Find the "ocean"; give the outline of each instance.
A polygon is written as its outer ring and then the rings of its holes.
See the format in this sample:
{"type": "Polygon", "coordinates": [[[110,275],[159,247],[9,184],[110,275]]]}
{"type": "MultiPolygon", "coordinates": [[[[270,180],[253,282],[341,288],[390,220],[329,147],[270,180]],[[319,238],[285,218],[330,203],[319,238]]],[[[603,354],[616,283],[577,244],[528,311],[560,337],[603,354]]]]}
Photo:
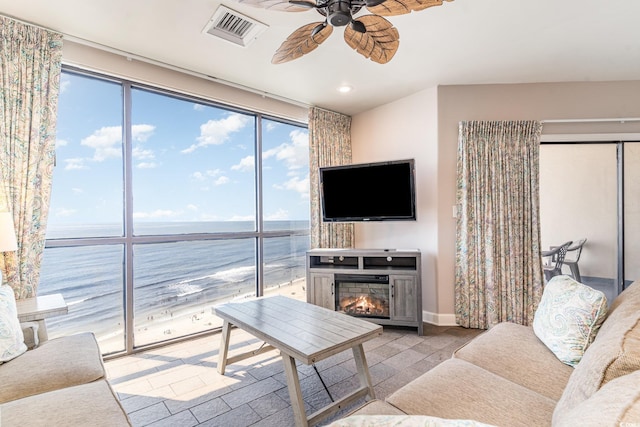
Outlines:
{"type": "MultiPolygon", "coordinates": [[[[256,287],[255,238],[203,241],[187,241],[164,243],[142,243],[134,245],[133,266],[134,344],[140,346],[210,329],[221,324],[213,312],[213,306],[222,302],[254,296],[256,287]]],[[[102,352],[107,353],[124,350],[124,306],[125,302],[124,279],[124,244],[112,244],[76,247],[48,247],[44,252],[38,295],[61,293],[70,308],[68,314],[47,319],[47,326],[50,337],[65,335],[82,331],[93,331],[99,340],[102,352]]],[[[264,291],[282,288],[298,297],[304,289],[305,267],[305,253],[309,248],[309,235],[291,236],[264,239],[264,291]]],[[[180,234],[206,232],[232,232],[253,230],[253,222],[180,223],[148,223],[135,228],[138,235],[180,234]]],[[[111,226],[86,225],[82,226],[50,228],[46,238],[112,236],[119,234],[119,228],[111,226]]],[[[309,221],[272,221],[265,225],[266,230],[309,230],[309,221]]]]}

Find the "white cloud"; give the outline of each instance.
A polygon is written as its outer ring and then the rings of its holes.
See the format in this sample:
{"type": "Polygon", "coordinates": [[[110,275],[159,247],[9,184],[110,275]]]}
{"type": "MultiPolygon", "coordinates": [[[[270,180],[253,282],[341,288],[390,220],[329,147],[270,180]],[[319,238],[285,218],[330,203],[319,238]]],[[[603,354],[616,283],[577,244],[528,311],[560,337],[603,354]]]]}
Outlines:
{"type": "Polygon", "coordinates": [[[147,124],[138,124],[132,126],[132,138],[134,141],[143,142],[147,141],[153,134],[154,130],[155,130],[155,126],[147,124]]]}
{"type": "Polygon", "coordinates": [[[193,173],[192,172],[191,177],[194,179],[198,181],[204,181],[205,179],[205,175],[201,172],[198,171],[193,173]]]}
{"type": "Polygon", "coordinates": [[[221,176],[214,181],[214,184],[218,186],[218,185],[222,185],[226,184],[230,182],[230,180],[229,178],[225,176],[221,176]]]}
{"type": "Polygon", "coordinates": [[[57,139],[55,143],[56,148],[59,148],[62,147],[66,146],[70,143],[66,140],[62,139],[57,139]]]}
{"type": "MultiPolygon", "coordinates": [[[[65,170],[88,169],[86,165],[86,161],[101,162],[111,158],[120,158],[122,155],[122,126],[107,126],[96,130],[89,136],[81,140],[80,144],[95,150],[92,158],[85,158],[65,159],[66,165],[65,170]]],[[[156,126],[146,124],[132,125],[132,139],[137,142],[145,142],[152,136],[156,126]]],[[[152,150],[144,149],[138,146],[133,149],[132,153],[135,158],[142,159],[152,159],[155,157],[152,150]]],[[[156,167],[155,163],[148,162],[137,165],[141,168],[156,167]]],[[[56,144],[66,145],[68,141],[60,140],[56,144]]]]}
{"type": "Polygon", "coordinates": [[[194,103],[193,105],[193,109],[196,111],[203,111],[205,108],[205,106],[201,104],[194,103]]]}
{"type": "Polygon", "coordinates": [[[74,194],[83,194],[84,192],[84,190],[80,188],[79,188],[76,187],[71,189],[74,194]]]}
{"type": "Polygon", "coordinates": [[[246,156],[240,160],[240,163],[232,166],[231,168],[232,170],[236,170],[244,172],[248,171],[252,171],[254,168],[255,161],[254,156],[246,156]]]}
{"type": "MultiPolygon", "coordinates": [[[[274,148],[266,151],[263,156],[264,159],[274,158],[279,161],[284,162],[288,171],[287,175],[290,179],[280,184],[275,184],[273,187],[277,189],[297,192],[304,199],[309,199],[309,178],[308,173],[305,177],[300,176],[301,172],[307,169],[309,160],[308,155],[308,131],[295,129],[289,133],[290,142],[285,142],[274,148]]],[[[264,169],[270,168],[265,162],[264,169]]]]}
{"type": "MultiPolygon", "coordinates": [[[[204,182],[210,179],[213,179],[213,183],[216,185],[226,184],[230,179],[223,175],[223,171],[219,169],[210,169],[203,172],[198,171],[191,174],[191,179],[196,180],[194,181],[204,182]]],[[[210,187],[202,187],[201,190],[204,191],[208,191],[210,187]]]]}
{"type": "Polygon", "coordinates": [[[294,191],[300,194],[302,198],[309,199],[309,189],[310,183],[308,174],[306,177],[302,178],[295,176],[288,180],[282,184],[278,185],[274,185],[274,188],[283,190],[287,190],[294,191]]]}
{"type": "Polygon", "coordinates": [[[153,162],[139,162],[136,167],[139,169],[153,169],[157,167],[158,166],[157,163],[153,162]]]}
{"type": "Polygon", "coordinates": [[[144,149],[139,146],[137,146],[132,149],[132,155],[134,158],[141,159],[151,159],[155,158],[155,155],[153,151],[154,150],[144,149]]]}
{"type": "Polygon", "coordinates": [[[150,212],[133,212],[133,219],[149,219],[166,218],[170,218],[175,217],[181,214],[180,212],[169,210],[157,210],[150,212]]]}
{"type": "Polygon", "coordinates": [[[187,208],[187,210],[193,211],[197,211],[199,210],[198,206],[197,206],[193,204],[188,204],[186,208],[187,208]]]}
{"type": "Polygon", "coordinates": [[[91,135],[81,140],[81,145],[89,147],[95,150],[93,157],[93,160],[98,162],[103,161],[109,158],[116,158],[121,156],[122,152],[122,130],[121,126],[112,126],[108,127],[103,127],[97,130],[91,135]]]}
{"type": "Polygon", "coordinates": [[[276,147],[265,152],[263,158],[267,159],[274,156],[277,160],[284,161],[288,169],[298,169],[309,166],[309,154],[308,131],[295,130],[289,133],[290,142],[283,143],[276,147]]]}
{"type": "Polygon", "coordinates": [[[279,127],[282,124],[275,122],[269,121],[268,123],[267,121],[266,130],[268,131],[272,131],[279,127]]]}
{"type": "Polygon", "coordinates": [[[69,159],[65,159],[64,162],[66,163],[65,170],[75,170],[88,169],[88,168],[85,164],[85,159],[79,158],[71,158],[69,159]]]}
{"type": "Polygon", "coordinates": [[[189,153],[193,152],[197,149],[211,145],[221,145],[229,139],[229,135],[242,129],[249,123],[249,117],[235,113],[234,113],[223,119],[217,120],[210,120],[200,126],[200,136],[196,139],[197,143],[190,146],[189,148],[182,150],[182,153],[189,153]]]}

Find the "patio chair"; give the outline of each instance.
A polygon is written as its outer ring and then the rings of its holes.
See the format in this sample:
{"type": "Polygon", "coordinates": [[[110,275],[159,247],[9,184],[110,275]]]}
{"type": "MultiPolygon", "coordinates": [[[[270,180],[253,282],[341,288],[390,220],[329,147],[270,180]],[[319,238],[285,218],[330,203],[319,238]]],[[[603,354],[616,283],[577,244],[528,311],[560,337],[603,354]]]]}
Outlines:
{"type": "Polygon", "coordinates": [[[564,262],[565,256],[569,247],[573,243],[572,241],[568,241],[559,246],[553,246],[550,250],[546,251],[542,251],[542,257],[549,257],[549,263],[543,263],[543,268],[546,281],[550,280],[553,277],[562,274],[562,267],[564,262]]]}
{"type": "Polygon", "coordinates": [[[565,258],[563,263],[569,267],[571,271],[571,274],[576,281],[581,282],[581,277],[580,272],[578,266],[578,261],[579,261],[583,246],[587,239],[585,238],[578,241],[567,249],[567,255],[572,255],[571,259],[565,258]],[[572,253],[575,252],[575,254],[572,253]]]}

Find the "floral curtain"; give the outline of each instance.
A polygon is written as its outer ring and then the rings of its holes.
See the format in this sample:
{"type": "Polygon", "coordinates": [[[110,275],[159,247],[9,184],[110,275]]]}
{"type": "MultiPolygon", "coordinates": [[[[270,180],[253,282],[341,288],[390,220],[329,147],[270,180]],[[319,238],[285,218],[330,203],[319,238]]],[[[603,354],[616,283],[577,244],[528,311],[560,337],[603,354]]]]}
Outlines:
{"type": "Polygon", "coordinates": [[[62,52],[62,35],[0,16],[0,211],[10,211],[13,215],[19,251],[0,254],[0,267],[9,285],[13,288],[18,299],[35,296],[39,280],[41,260],[44,248],[46,227],[51,191],[51,183],[55,154],[55,131],[62,52]]]}
{"type": "Polygon", "coordinates": [[[541,264],[539,209],[539,146],[542,124],[535,121],[493,122],[460,122],[457,167],[457,208],[455,286],[455,309],[457,324],[466,327],[487,329],[503,320],[526,325],[532,324],[534,313],[541,296],[544,282],[541,264]]]}
{"type": "Polygon", "coordinates": [[[350,164],[352,159],[350,129],[351,123],[351,117],[312,106],[309,115],[310,161],[311,248],[352,248],[354,244],[354,225],[350,223],[322,223],[319,177],[319,167],[350,164]]]}

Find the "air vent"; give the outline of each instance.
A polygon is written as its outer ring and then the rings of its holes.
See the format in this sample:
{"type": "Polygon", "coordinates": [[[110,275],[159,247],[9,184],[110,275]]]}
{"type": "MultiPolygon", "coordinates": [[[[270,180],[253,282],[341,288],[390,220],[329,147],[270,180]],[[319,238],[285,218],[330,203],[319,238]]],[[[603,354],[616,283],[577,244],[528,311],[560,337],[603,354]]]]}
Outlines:
{"type": "Polygon", "coordinates": [[[266,25],[239,13],[224,6],[220,5],[208,23],[203,32],[223,39],[238,45],[245,47],[249,46],[258,36],[268,28],[266,25]]]}

